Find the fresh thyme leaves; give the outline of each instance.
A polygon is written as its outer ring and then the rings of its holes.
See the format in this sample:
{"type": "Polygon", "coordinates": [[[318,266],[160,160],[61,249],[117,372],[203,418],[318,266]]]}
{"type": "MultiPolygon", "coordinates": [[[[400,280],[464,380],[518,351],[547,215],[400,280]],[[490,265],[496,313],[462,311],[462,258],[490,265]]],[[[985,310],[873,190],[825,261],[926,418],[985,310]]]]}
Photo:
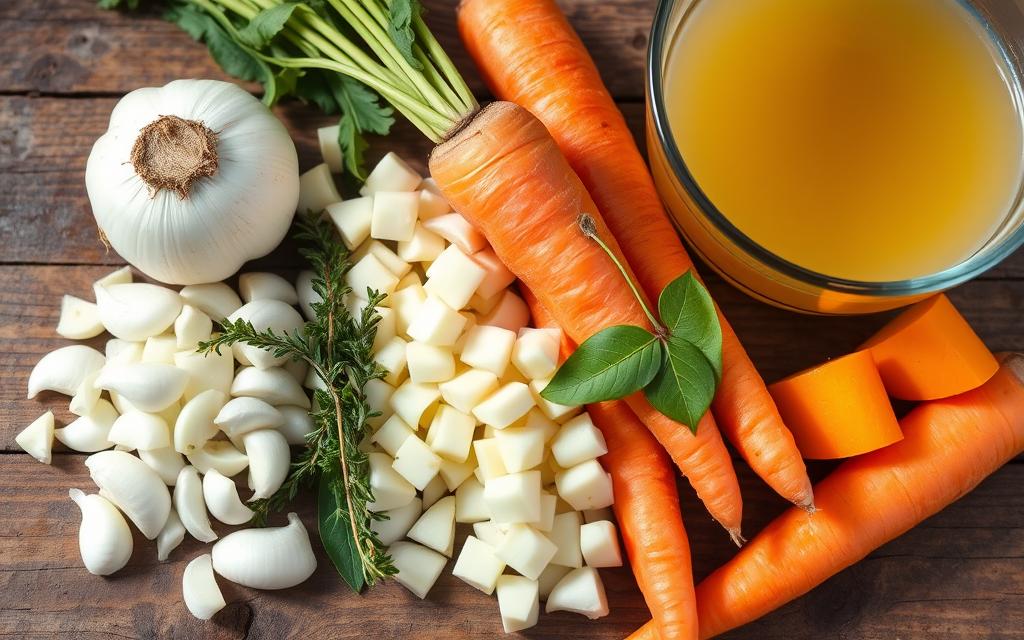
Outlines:
{"type": "Polygon", "coordinates": [[[311,216],[300,221],[296,237],[307,246],[300,251],[317,274],[311,285],[323,301],[311,304],[317,319],[306,324],[300,333],[282,335],[271,330],[257,331],[245,320],[224,323],[222,334],[198,346],[203,353],[240,343],[269,350],[276,356],[305,361],[324,385],[314,393],[312,415],[314,426],[305,447],[294,459],[287,479],[275,495],[252,504],[257,524],[265,521],[269,512],[283,509],[302,488],[317,485],[320,534],[328,553],[344,581],[356,591],[396,572],[384,547],[370,526],[372,520],[381,518],[367,508],[372,501],[367,456],[357,447],[368,431],[367,419],[374,416],[362,391],[369,380],[383,377],[385,372],[373,359],[372,348],[379,318],[375,310],[385,296],[368,291],[369,301],[359,317],[353,317],[344,304],[344,297],[351,292],[344,279],[351,265],[348,252],[334,237],[332,226],[311,216]]]}

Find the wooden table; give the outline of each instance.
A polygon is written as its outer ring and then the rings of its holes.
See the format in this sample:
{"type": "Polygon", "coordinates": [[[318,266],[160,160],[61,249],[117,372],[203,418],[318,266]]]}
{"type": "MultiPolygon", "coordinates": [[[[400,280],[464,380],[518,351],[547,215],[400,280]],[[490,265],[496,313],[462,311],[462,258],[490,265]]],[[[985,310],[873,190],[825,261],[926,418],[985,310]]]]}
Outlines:
{"type": "MultiPolygon", "coordinates": [[[[14,434],[49,406],[61,422],[69,418],[65,398],[46,393],[41,400],[25,401],[26,380],[33,365],[45,353],[66,343],[54,334],[62,293],[90,296],[90,282],[123,262],[99,243],[84,190],[84,162],[119,96],[137,87],[160,85],[177,77],[224,77],[201,46],[155,15],[127,17],[95,8],[93,0],[0,1],[0,278],[0,524],[0,637],[242,638],[325,637],[434,638],[494,637],[500,633],[496,602],[446,575],[426,600],[421,602],[393,583],[358,597],[345,589],[324,557],[314,577],[300,588],[279,593],[251,591],[221,583],[231,604],[210,623],[196,622],[182,606],[180,578],[185,563],[200,552],[200,544],[189,540],[164,564],[157,563],[153,545],[138,538],[130,565],[111,579],[92,577],[82,567],[77,548],[78,511],[67,496],[68,487],[92,488],[81,455],[59,450],[48,468],[17,450],[14,434]]],[[[736,638],[1024,638],[1024,466],[1019,459],[1003,468],[970,495],[803,598],[729,637],[736,638]]],[[[710,287],[768,380],[850,350],[882,323],[884,318],[812,318],[785,313],[750,300],[714,277],[710,287]]],[[[563,0],[563,6],[594,54],[606,80],[638,135],[642,127],[642,78],[653,0],[563,0]]],[[[993,350],[1024,350],[1024,254],[1019,254],[980,279],[950,294],[993,350]]],[[[649,618],[627,568],[605,574],[613,614],[598,624],[565,613],[547,616],[525,635],[540,638],[620,638],[649,618]]],[[[680,486],[698,581],[735,552],[730,543],[685,486],[680,486]]],[[[745,532],[752,535],[785,507],[740,461],[737,466],[745,496],[745,532]]],[[[296,137],[304,168],[318,161],[314,130],[328,121],[309,108],[289,102],[277,110],[296,137]]],[[[480,95],[485,95],[455,36],[453,1],[431,0],[428,20],[480,95]]],[[[374,145],[377,154],[391,148],[423,165],[428,146],[408,126],[398,126],[393,136],[374,145]]],[[[284,249],[258,262],[262,268],[293,269],[299,262],[293,251],[284,249]]],[[[309,504],[300,501],[299,510],[309,517],[309,504]]]]}

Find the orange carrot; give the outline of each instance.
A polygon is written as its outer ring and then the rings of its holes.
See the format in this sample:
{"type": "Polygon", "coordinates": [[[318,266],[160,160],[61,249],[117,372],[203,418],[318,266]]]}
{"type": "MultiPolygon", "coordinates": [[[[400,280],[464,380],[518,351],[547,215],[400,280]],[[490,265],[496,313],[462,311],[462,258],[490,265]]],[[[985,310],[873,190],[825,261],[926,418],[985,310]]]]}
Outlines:
{"type": "MultiPolygon", "coordinates": [[[[698,630],[689,545],[681,516],[674,474],[665,452],[624,403],[614,401],[587,405],[590,416],[605,438],[609,452],[600,460],[612,477],[615,497],[614,509],[633,572],[657,627],[661,638],[696,638],[698,630]]],[[[535,325],[539,327],[557,326],[550,314],[537,301],[530,291],[524,287],[521,292],[531,309],[535,325]]],[[[563,358],[571,353],[575,345],[563,336],[562,350],[563,358]]]]}
{"type": "MultiPolygon", "coordinates": [[[[890,447],[847,461],[814,488],[820,512],[811,517],[798,509],[790,509],[770,524],[725,565],[721,567],[696,587],[701,638],[709,638],[750,622],[801,595],[966,494],[1006,462],[1024,451],[1024,355],[1012,354],[1006,357],[996,374],[981,387],[947,399],[928,402],[917,407],[901,421],[904,439],[890,447]]],[[[654,638],[651,624],[637,637],[654,638]]]]}
{"type": "MultiPolygon", "coordinates": [[[[498,102],[485,107],[471,122],[432,152],[429,163],[432,176],[450,203],[485,235],[504,264],[529,287],[573,340],[579,343],[608,326],[629,324],[651,329],[646,316],[611,259],[578,229],[576,219],[581,212],[597,212],[592,200],[543,125],[526,110],[511,103],[498,102]]],[[[709,413],[699,424],[696,435],[682,425],[656,412],[639,392],[626,401],[665,448],[712,514],[735,537],[739,536],[742,502],[731,460],[709,413]]],[[[598,233],[618,253],[618,248],[600,217],[595,216],[598,233]]]]}
{"type": "MultiPolygon", "coordinates": [[[[643,159],[622,116],[602,82],[591,57],[553,0],[463,0],[457,18],[463,42],[497,98],[514,101],[534,113],[545,124],[598,207],[647,295],[655,301],[664,287],[693,266],[665,213],[643,159]]],[[[723,332],[723,376],[711,409],[721,428],[753,470],[781,495],[797,505],[808,507],[813,504],[812,489],[802,459],[761,378],[723,314],[718,313],[723,332]]]]}
{"type": "Polygon", "coordinates": [[[866,351],[859,351],[788,377],[769,386],[770,391],[793,434],[803,457],[811,459],[833,459],[850,457],[879,449],[902,439],[902,434],[894,411],[871,354],[866,351]]]}
{"type": "Polygon", "coordinates": [[[995,373],[999,365],[991,353],[945,295],[940,294],[914,305],[899,315],[860,347],[871,351],[890,396],[906,400],[929,400],[958,394],[981,385],[995,373]]]}

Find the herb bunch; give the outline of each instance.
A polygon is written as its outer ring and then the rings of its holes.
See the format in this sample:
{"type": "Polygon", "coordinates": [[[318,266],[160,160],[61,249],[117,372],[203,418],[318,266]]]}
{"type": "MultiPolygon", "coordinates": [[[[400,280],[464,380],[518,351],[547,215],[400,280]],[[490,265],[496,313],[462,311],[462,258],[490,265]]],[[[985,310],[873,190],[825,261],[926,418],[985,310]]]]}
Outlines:
{"type": "Polygon", "coordinates": [[[257,331],[247,320],[224,321],[222,334],[198,346],[204,353],[241,343],[268,350],[276,356],[305,361],[322,384],[314,393],[312,416],[315,428],[306,438],[306,447],[294,458],[287,479],[272,497],[252,503],[256,523],[264,523],[269,512],[281,510],[304,488],[316,486],[319,532],[328,555],[347,584],[356,591],[396,572],[386,550],[370,526],[372,521],[386,517],[367,509],[372,500],[367,456],[357,447],[368,431],[367,419],[379,414],[371,412],[363,390],[368,381],[383,377],[386,373],[373,358],[373,344],[380,316],[374,311],[385,296],[367,290],[368,302],[358,317],[352,316],[344,302],[351,290],[344,281],[351,266],[348,250],[335,238],[331,224],[312,216],[299,220],[296,238],[308,246],[300,250],[316,274],[311,285],[321,301],[311,303],[316,317],[296,333],[277,333],[272,330],[257,331]]]}

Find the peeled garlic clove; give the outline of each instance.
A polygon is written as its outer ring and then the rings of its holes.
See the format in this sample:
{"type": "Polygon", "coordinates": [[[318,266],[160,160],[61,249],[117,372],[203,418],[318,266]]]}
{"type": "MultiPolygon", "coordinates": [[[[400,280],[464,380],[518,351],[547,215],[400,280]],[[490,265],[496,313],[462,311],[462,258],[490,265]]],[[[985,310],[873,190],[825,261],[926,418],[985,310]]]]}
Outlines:
{"type": "Polygon", "coordinates": [[[297,380],[282,367],[273,367],[265,369],[259,369],[255,367],[245,367],[238,371],[231,387],[231,395],[237,397],[241,396],[258,398],[272,405],[294,405],[308,408],[310,404],[308,397],[297,380]]]}
{"type": "Polygon", "coordinates": [[[269,299],[278,300],[290,305],[298,304],[299,300],[295,287],[282,277],[276,274],[267,272],[247,272],[239,275],[238,282],[238,289],[242,298],[246,303],[259,299],[269,299]]]}
{"type": "Polygon", "coordinates": [[[141,361],[145,346],[145,342],[140,342],[124,340],[114,338],[107,341],[105,348],[107,364],[127,364],[141,361]]]}
{"type": "Polygon", "coordinates": [[[203,494],[203,487],[197,469],[192,466],[185,466],[180,472],[174,487],[173,496],[174,509],[188,533],[201,542],[210,542],[218,538],[212,528],[207,514],[203,494]]]}
{"type": "Polygon", "coordinates": [[[174,450],[184,454],[189,454],[201,447],[217,433],[218,427],[213,421],[227,401],[227,395],[215,389],[209,389],[197,395],[186,403],[182,408],[175,423],[173,432],[174,450]]]}
{"type": "Polygon", "coordinates": [[[172,365],[163,363],[143,362],[105,367],[96,380],[94,384],[100,388],[115,392],[127,400],[138,410],[148,412],[160,412],[175,403],[182,395],[189,379],[188,374],[172,365]]]}
{"type": "Polygon", "coordinates": [[[95,387],[95,381],[99,374],[99,370],[84,379],[72,397],[69,406],[69,411],[74,414],[79,416],[83,416],[91,412],[99,400],[102,393],[102,390],[95,387]]]}
{"type": "MultiPolygon", "coordinates": [[[[259,299],[246,304],[233,313],[228,317],[232,322],[242,319],[250,323],[257,332],[272,329],[278,335],[285,333],[296,334],[305,324],[301,315],[290,305],[279,300],[259,299]]],[[[262,369],[283,364],[287,358],[276,358],[270,351],[237,342],[234,346],[235,356],[240,362],[247,363],[262,369]]]]}
{"type": "Polygon", "coordinates": [[[283,417],[278,410],[266,402],[257,398],[245,397],[238,397],[231,400],[226,403],[213,421],[230,437],[238,437],[250,432],[261,429],[273,429],[283,424],[283,417]]]}
{"type": "Polygon", "coordinates": [[[112,426],[118,417],[118,413],[110,402],[104,399],[99,399],[89,412],[75,420],[63,428],[55,430],[54,434],[58,441],[75,451],[92,453],[113,447],[114,443],[108,438],[112,426]]]}
{"type": "Polygon", "coordinates": [[[172,508],[168,516],[167,521],[161,530],[156,539],[158,554],[157,556],[159,561],[166,561],[173,550],[179,546],[184,539],[186,531],[175,511],[172,508]]]}
{"type": "Polygon", "coordinates": [[[171,506],[171,500],[168,490],[158,474],[138,458],[122,451],[103,451],[89,456],[85,461],[91,477],[100,489],[100,493],[121,510],[139,529],[147,539],[154,539],[165,525],[171,506]]]}
{"type": "Polygon", "coordinates": [[[207,507],[210,512],[217,520],[230,525],[239,525],[249,521],[253,515],[253,511],[241,502],[234,481],[212,469],[204,475],[202,483],[203,495],[207,507]]]}
{"type": "Polygon", "coordinates": [[[213,327],[211,317],[191,305],[185,303],[180,314],[174,323],[174,331],[176,338],[176,348],[181,349],[195,350],[199,341],[209,341],[213,327]]]}
{"type": "Polygon", "coordinates": [[[290,464],[290,450],[287,442],[282,434],[275,430],[265,429],[248,433],[241,437],[248,457],[254,494],[249,501],[270,497],[279,489],[287,475],[290,464]]]}
{"type": "Polygon", "coordinates": [[[204,391],[211,389],[215,389],[227,395],[230,389],[234,375],[234,362],[232,349],[224,346],[219,354],[215,351],[208,353],[200,353],[193,351],[184,351],[174,354],[174,365],[188,374],[189,380],[185,388],[183,396],[187,402],[204,391]]]}
{"type": "Polygon", "coordinates": [[[117,284],[125,284],[133,282],[133,277],[131,267],[126,265],[102,277],[94,282],[94,286],[107,286],[117,284]]]}
{"type": "Polygon", "coordinates": [[[156,472],[167,486],[175,486],[178,475],[185,466],[185,462],[182,455],[170,447],[151,449],[139,449],[138,454],[141,460],[156,472]]]}
{"type": "Polygon", "coordinates": [[[295,512],[288,514],[289,523],[286,527],[272,528],[246,529],[229,534],[215,544],[212,550],[212,563],[216,573],[231,581],[248,587],[260,589],[282,589],[298,585],[310,577],[316,568],[316,561],[307,531],[295,512]]]}
{"type": "Polygon", "coordinates": [[[99,316],[97,305],[93,303],[71,295],[64,295],[62,299],[60,318],[56,330],[60,336],[70,339],[81,340],[94,337],[103,332],[104,328],[99,316]]]}
{"type": "Polygon", "coordinates": [[[195,307],[207,315],[213,320],[218,321],[223,320],[242,307],[242,301],[232,288],[223,283],[219,282],[184,286],[179,293],[180,297],[187,303],[195,307]]]}
{"type": "Polygon", "coordinates": [[[145,342],[141,361],[151,363],[161,363],[173,365],[173,357],[177,349],[175,336],[171,334],[161,334],[161,335],[150,337],[145,342]]]}
{"type": "Polygon", "coordinates": [[[311,321],[316,319],[312,304],[322,302],[322,298],[314,289],[312,283],[315,276],[313,271],[306,270],[299,273],[295,286],[298,298],[298,303],[307,319],[311,321]]]}
{"type": "Polygon", "coordinates": [[[103,285],[93,287],[101,320],[105,328],[116,337],[128,340],[139,341],[161,334],[169,328],[180,313],[182,306],[182,299],[175,291],[152,284],[142,283],[103,285]]]}
{"type": "Polygon", "coordinates": [[[54,417],[52,411],[47,411],[20,432],[15,438],[15,442],[26,452],[42,463],[51,464],[52,443],[54,435],[54,417]]]}
{"type": "Polygon", "coordinates": [[[183,590],[183,599],[186,606],[195,617],[202,620],[208,620],[224,607],[226,603],[215,579],[212,562],[210,554],[203,554],[189,562],[184,571],[182,580],[183,590]]]}
{"type": "Polygon", "coordinates": [[[70,396],[76,393],[83,380],[102,369],[107,359],[95,349],[82,345],[73,345],[57,349],[43,356],[33,369],[30,375],[28,385],[28,398],[33,399],[40,391],[50,390],[70,396]]]}
{"type": "Polygon", "coordinates": [[[213,468],[225,476],[232,477],[244,470],[249,464],[248,456],[240,451],[230,441],[210,440],[201,447],[186,455],[187,460],[202,473],[207,473],[213,468]]]}
{"type": "Polygon", "coordinates": [[[307,363],[303,360],[289,360],[281,367],[296,379],[301,385],[304,380],[309,368],[307,363]]]}
{"type": "Polygon", "coordinates": [[[107,436],[110,441],[129,450],[149,450],[170,447],[170,432],[167,423],[158,415],[133,410],[119,416],[114,422],[107,436]]]}
{"type": "Polygon", "coordinates": [[[289,445],[305,445],[306,441],[305,436],[314,431],[314,424],[311,416],[306,408],[294,406],[280,406],[276,407],[283,417],[285,421],[278,427],[278,431],[282,433],[289,445]]]}
{"type": "Polygon", "coordinates": [[[104,497],[95,494],[87,495],[79,489],[70,489],[69,496],[80,508],[82,519],[79,529],[79,541],[80,553],[86,568],[91,574],[104,576],[112,574],[125,566],[130,558],[133,548],[132,534],[124,518],[114,505],[104,497]]]}

